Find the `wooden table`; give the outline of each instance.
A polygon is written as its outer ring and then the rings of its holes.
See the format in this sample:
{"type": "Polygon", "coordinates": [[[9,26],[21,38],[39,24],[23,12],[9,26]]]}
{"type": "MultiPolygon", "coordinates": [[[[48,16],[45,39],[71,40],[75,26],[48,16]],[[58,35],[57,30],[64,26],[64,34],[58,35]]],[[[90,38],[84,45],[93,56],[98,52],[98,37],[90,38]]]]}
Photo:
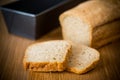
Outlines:
{"type": "Polygon", "coordinates": [[[42,37],[35,41],[31,40],[11,34],[8,33],[5,22],[1,13],[0,11],[0,80],[120,80],[120,44],[120,40],[118,40],[99,49],[99,51],[101,54],[101,58],[100,62],[97,67],[93,70],[85,74],[81,75],[76,74],[67,72],[66,71],[59,73],[58,72],[52,73],[48,73],[32,72],[26,71],[23,69],[23,65],[22,61],[23,61],[24,52],[27,46],[35,42],[40,42],[48,40],[62,39],[61,29],[60,27],[54,30],[42,37]]]}

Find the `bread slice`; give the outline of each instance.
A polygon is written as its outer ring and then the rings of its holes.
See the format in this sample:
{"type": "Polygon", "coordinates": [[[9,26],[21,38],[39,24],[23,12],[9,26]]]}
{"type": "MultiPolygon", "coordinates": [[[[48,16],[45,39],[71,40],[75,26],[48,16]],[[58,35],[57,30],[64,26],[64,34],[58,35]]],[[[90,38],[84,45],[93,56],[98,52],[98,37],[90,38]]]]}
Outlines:
{"type": "Polygon", "coordinates": [[[83,43],[82,44],[96,48],[98,48],[116,39],[120,38],[119,34],[120,32],[118,34],[118,30],[120,30],[120,26],[119,28],[120,22],[120,20],[116,20],[120,18],[120,0],[89,0],[67,11],[60,15],[59,19],[62,27],[63,38],[66,40],[69,40],[73,42],[73,44],[77,44],[76,45],[83,43]],[[99,43],[99,41],[103,44],[99,45],[95,43],[99,43]],[[96,32],[101,32],[102,30],[102,33],[98,33],[96,34],[96,32]],[[107,35],[101,35],[101,34],[105,33],[107,35]],[[102,37],[102,39],[97,37],[100,36],[102,37]],[[105,42],[101,42],[101,40],[102,40],[105,42]],[[105,28],[100,28],[103,27],[105,28]],[[115,29],[114,27],[115,25],[115,29]],[[98,34],[100,35],[96,35],[98,34]],[[110,38],[112,39],[109,39],[110,38]]]}
{"type": "Polygon", "coordinates": [[[38,43],[33,44],[26,49],[24,59],[23,61],[25,69],[27,70],[28,68],[28,70],[37,71],[45,72],[54,71],[61,71],[65,70],[66,66],[67,58],[68,56],[71,52],[71,44],[70,46],[69,42],[62,40],[52,40],[54,41],[50,41],[38,43]]]}
{"type": "Polygon", "coordinates": [[[98,51],[92,48],[82,45],[81,45],[77,47],[73,47],[72,52],[72,54],[70,54],[70,57],[68,61],[67,67],[67,71],[73,72],[78,74],[82,74],[86,72],[87,72],[92,69],[96,66],[100,59],[100,55],[98,51]]]}

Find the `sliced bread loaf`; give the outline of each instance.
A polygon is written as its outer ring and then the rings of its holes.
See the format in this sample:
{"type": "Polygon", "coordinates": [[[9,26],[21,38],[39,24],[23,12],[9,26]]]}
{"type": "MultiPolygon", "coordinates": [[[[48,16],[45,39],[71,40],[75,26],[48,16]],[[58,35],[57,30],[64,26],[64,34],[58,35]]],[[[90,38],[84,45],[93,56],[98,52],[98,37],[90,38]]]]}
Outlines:
{"type": "Polygon", "coordinates": [[[120,24],[120,20],[117,21],[116,19],[120,18],[120,0],[89,0],[67,11],[60,15],[59,19],[62,27],[63,38],[66,40],[70,40],[71,41],[75,44],[77,45],[82,43],[82,44],[90,46],[96,48],[98,48],[116,39],[120,38],[120,31],[118,33],[118,30],[120,30],[120,24]],[[95,43],[99,43],[99,40],[102,43],[98,44],[95,43]],[[105,35],[102,34],[104,33],[105,35]],[[110,23],[111,22],[113,23],[110,23]]]}
{"type": "Polygon", "coordinates": [[[34,71],[40,71],[44,72],[53,71],[63,71],[66,67],[67,58],[68,56],[71,52],[71,46],[67,41],[61,40],[55,40],[51,41],[44,42],[38,43],[36,43],[28,47],[26,50],[23,62],[24,64],[25,69],[28,69],[34,71]]]}
{"type": "Polygon", "coordinates": [[[99,61],[100,59],[100,55],[98,51],[92,48],[82,45],[81,46],[75,47],[72,48],[72,54],[70,54],[70,57],[67,64],[67,71],[73,72],[79,74],[85,73],[86,72],[94,68],[99,61]]]}

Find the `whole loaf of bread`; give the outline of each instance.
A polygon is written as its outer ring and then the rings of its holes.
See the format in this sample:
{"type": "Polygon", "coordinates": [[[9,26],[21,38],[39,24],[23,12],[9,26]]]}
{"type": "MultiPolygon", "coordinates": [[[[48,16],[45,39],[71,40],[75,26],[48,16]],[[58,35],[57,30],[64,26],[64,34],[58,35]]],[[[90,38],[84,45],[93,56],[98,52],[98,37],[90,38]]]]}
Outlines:
{"type": "Polygon", "coordinates": [[[73,44],[73,45],[77,45],[82,43],[82,44],[90,46],[96,48],[98,48],[116,39],[120,38],[120,19],[119,21],[120,15],[120,0],[91,0],[84,2],[73,8],[67,11],[60,15],[59,19],[62,27],[63,38],[66,40],[70,40],[73,44]]]}

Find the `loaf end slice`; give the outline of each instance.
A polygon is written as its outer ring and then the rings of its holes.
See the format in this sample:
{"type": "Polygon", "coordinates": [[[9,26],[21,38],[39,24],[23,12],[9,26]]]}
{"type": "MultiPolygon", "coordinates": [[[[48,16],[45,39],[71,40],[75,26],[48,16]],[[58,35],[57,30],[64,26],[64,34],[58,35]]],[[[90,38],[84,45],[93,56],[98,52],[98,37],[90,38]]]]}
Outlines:
{"type": "Polygon", "coordinates": [[[71,55],[70,56],[69,60],[68,61],[67,67],[67,71],[73,72],[78,74],[82,74],[87,72],[94,68],[98,63],[100,59],[100,55],[98,51],[92,48],[82,45],[78,47],[74,47],[72,50],[73,51],[71,55]]]}
{"type": "Polygon", "coordinates": [[[54,41],[50,41],[38,43],[33,44],[26,49],[25,54],[23,61],[24,67],[26,70],[37,71],[45,72],[54,71],[61,71],[65,70],[66,66],[67,58],[69,55],[71,51],[71,44],[70,46],[69,42],[62,40],[52,40],[54,41]]]}

